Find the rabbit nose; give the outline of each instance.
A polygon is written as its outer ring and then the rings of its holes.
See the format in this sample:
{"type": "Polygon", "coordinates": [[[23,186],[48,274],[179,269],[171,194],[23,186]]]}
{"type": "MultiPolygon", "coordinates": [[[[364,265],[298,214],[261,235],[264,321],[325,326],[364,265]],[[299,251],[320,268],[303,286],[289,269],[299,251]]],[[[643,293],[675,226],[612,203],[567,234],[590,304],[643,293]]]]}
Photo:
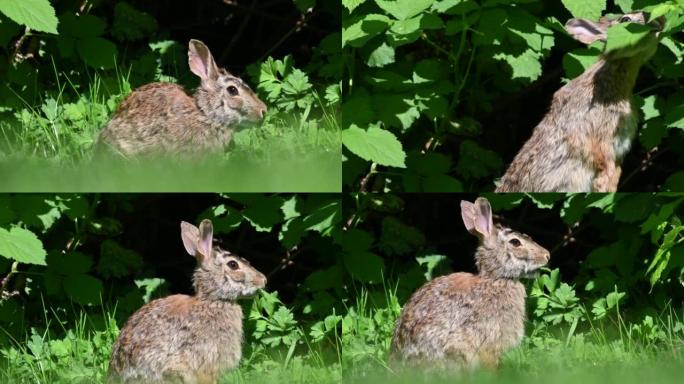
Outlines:
{"type": "Polygon", "coordinates": [[[267,107],[264,105],[258,109],[258,113],[260,117],[260,119],[264,120],[267,111],[267,107]]]}
{"type": "Polygon", "coordinates": [[[550,259],[550,252],[548,250],[544,250],[546,251],[542,254],[542,256],[545,262],[548,262],[550,259]]]}

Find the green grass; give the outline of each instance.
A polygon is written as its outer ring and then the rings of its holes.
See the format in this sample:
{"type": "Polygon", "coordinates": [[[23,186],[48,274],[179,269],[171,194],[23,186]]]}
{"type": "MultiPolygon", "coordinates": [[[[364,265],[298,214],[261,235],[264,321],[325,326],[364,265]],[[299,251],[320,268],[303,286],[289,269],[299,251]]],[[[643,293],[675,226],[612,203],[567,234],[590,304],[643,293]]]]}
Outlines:
{"type": "Polygon", "coordinates": [[[0,184],[0,191],[29,192],[47,191],[54,192],[71,191],[162,192],[211,191],[257,192],[341,192],[342,159],[340,131],[337,107],[314,94],[307,108],[287,112],[271,110],[262,125],[237,131],[229,150],[202,160],[156,159],[144,158],[112,161],[95,156],[93,143],[120,101],[130,90],[126,79],[121,76],[106,83],[96,75],[85,92],[68,81],[59,85],[59,92],[44,97],[37,106],[27,103],[13,111],[0,111],[0,174],[3,180],[0,184]]]}

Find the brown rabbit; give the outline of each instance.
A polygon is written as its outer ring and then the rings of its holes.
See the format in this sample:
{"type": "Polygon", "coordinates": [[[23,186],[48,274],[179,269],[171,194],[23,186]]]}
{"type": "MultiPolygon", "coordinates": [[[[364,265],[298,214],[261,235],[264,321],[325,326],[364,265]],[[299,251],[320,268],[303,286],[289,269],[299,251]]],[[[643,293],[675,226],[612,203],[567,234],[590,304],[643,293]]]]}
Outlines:
{"type": "Polygon", "coordinates": [[[186,222],[181,222],[181,237],[186,251],[197,259],[198,266],[192,278],[196,296],[174,295],[152,301],[133,314],[122,329],[113,349],[109,367],[110,382],[160,383],[165,382],[200,383],[216,383],[221,372],[236,367],[241,359],[241,345],[243,337],[242,323],[243,317],[241,306],[235,301],[241,298],[250,297],[266,284],[266,277],[254,268],[244,259],[218,247],[213,247],[213,231],[211,221],[205,219],[198,228],[186,222]]]}
{"type": "Polygon", "coordinates": [[[479,238],[480,244],[475,254],[478,275],[461,272],[435,278],[418,289],[404,306],[396,325],[391,345],[390,361],[422,366],[459,369],[466,368],[471,369],[483,365],[490,368],[496,368],[502,353],[520,343],[524,333],[525,307],[525,287],[517,280],[530,275],[549,261],[549,252],[535,242],[528,236],[493,223],[490,203],[484,198],[477,198],[474,204],[466,201],[461,201],[461,215],[467,230],[479,238]]]}
{"type": "MultiPolygon", "coordinates": [[[[523,146],[500,181],[497,192],[612,192],[617,190],[622,160],[629,150],[636,131],[638,117],[631,102],[632,92],[640,66],[652,56],[657,47],[659,31],[665,22],[660,18],[647,23],[654,31],[632,46],[604,53],[594,65],[558,90],[555,94],[549,111],[533,132],[531,137],[523,146]]],[[[612,19],[603,17],[597,22],[584,19],[570,19],[565,26],[566,31],[575,39],[586,44],[599,40],[605,41],[607,29],[617,23],[632,23],[646,24],[647,15],[643,12],[635,12],[612,19]]]]}
{"type": "Polygon", "coordinates": [[[245,121],[259,122],[265,115],[267,108],[245,82],[217,66],[207,46],[199,40],[189,40],[188,60],[191,71],[201,79],[201,84],[191,98],[180,85],[169,83],[153,83],[142,86],[133,92],[122,102],[109,122],[99,135],[97,146],[99,152],[104,146],[124,156],[152,153],[200,153],[221,150],[229,144],[234,130],[245,121]]]}

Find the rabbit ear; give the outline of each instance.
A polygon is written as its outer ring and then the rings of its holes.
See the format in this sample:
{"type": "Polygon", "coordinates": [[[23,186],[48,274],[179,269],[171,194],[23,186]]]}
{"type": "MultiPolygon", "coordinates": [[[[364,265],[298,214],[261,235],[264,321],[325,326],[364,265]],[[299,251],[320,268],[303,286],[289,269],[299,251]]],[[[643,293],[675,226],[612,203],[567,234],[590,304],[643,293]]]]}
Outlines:
{"type": "Polygon", "coordinates": [[[199,240],[199,236],[200,232],[198,228],[188,222],[182,221],[181,224],[181,235],[182,241],[187,253],[194,257],[196,256],[198,250],[197,247],[199,240]]]}
{"type": "Polygon", "coordinates": [[[205,219],[200,223],[199,232],[199,236],[198,247],[197,251],[201,254],[206,257],[210,257],[212,255],[213,243],[213,228],[212,223],[209,219],[205,219]]]}
{"type": "Polygon", "coordinates": [[[461,213],[464,224],[467,230],[472,234],[482,238],[487,238],[493,235],[493,225],[491,207],[487,199],[481,197],[476,199],[475,204],[465,201],[461,201],[461,213]]]}
{"type": "Polygon", "coordinates": [[[597,23],[586,19],[570,19],[565,25],[566,31],[575,39],[583,43],[588,45],[597,40],[606,40],[606,24],[597,23]]]}
{"type": "Polygon", "coordinates": [[[209,80],[216,80],[218,77],[218,68],[207,46],[199,40],[191,39],[189,43],[188,57],[188,61],[191,71],[202,79],[202,81],[209,80]]]}

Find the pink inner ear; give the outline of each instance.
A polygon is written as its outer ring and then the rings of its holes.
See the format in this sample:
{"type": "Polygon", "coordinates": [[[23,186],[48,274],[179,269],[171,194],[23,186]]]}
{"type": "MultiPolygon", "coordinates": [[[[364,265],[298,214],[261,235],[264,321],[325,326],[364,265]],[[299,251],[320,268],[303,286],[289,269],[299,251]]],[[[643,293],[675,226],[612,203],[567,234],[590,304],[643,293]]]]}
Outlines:
{"type": "Polygon", "coordinates": [[[477,225],[478,231],[482,233],[485,236],[489,236],[491,233],[493,224],[492,222],[491,209],[488,204],[485,206],[480,204],[478,205],[477,220],[477,225]]]}

